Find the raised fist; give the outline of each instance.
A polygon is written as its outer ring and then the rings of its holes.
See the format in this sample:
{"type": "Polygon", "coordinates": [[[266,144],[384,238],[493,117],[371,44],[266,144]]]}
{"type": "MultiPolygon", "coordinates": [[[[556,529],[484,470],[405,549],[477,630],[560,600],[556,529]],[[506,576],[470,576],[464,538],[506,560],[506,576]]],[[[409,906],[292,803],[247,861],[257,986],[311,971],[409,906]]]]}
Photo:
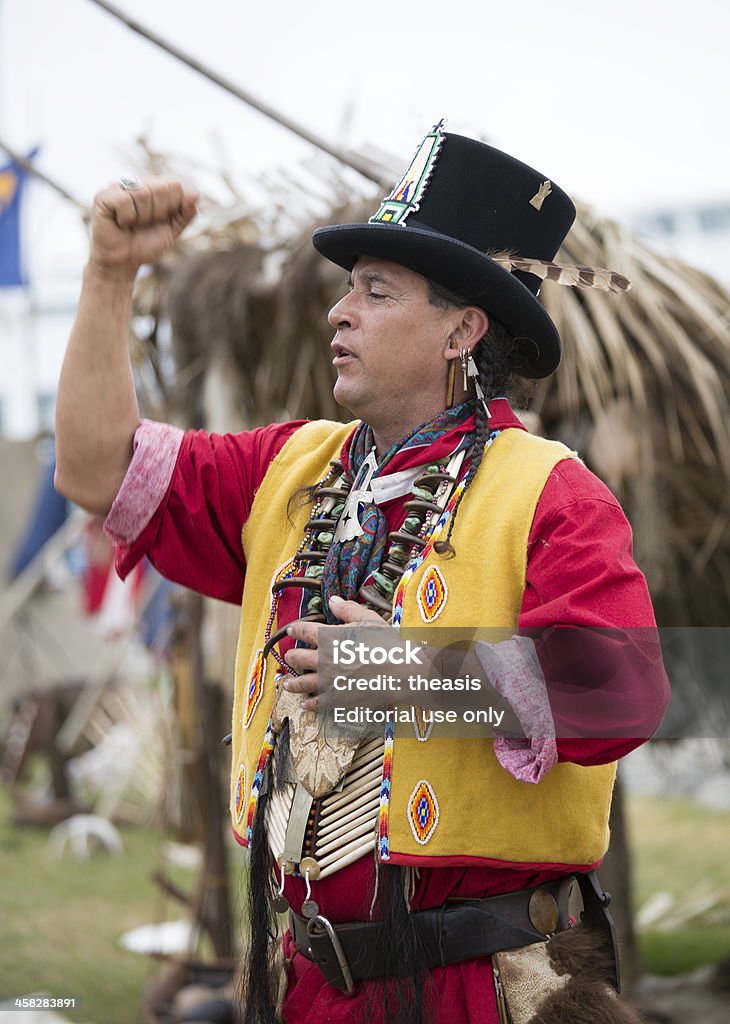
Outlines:
{"type": "Polygon", "coordinates": [[[178,180],[162,178],[148,178],[133,190],[126,190],[118,183],[108,187],[95,196],[91,221],[91,243],[89,261],[95,268],[109,275],[134,276],[142,264],[155,262],[171,247],[196,214],[197,193],[186,189],[178,180]]]}

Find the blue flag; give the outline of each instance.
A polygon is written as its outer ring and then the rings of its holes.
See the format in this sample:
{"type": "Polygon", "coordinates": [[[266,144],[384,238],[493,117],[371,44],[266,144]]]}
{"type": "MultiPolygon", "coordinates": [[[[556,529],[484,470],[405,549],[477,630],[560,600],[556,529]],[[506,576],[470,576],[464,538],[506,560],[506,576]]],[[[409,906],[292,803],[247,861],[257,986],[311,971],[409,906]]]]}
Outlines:
{"type": "MultiPolygon", "coordinates": [[[[20,241],[20,213],[22,194],[28,175],[25,170],[12,161],[0,169],[0,287],[14,287],[27,285],[27,281],[22,264],[20,241]]],[[[32,159],[38,149],[34,149],[28,159],[32,159]]]]}
{"type": "Polygon", "coordinates": [[[25,528],[17,543],[10,562],[10,578],[13,579],[20,574],[62,525],[68,516],[69,509],[67,500],[54,489],[54,482],[55,459],[50,464],[42,467],[40,474],[33,506],[29,511],[25,528]]]}

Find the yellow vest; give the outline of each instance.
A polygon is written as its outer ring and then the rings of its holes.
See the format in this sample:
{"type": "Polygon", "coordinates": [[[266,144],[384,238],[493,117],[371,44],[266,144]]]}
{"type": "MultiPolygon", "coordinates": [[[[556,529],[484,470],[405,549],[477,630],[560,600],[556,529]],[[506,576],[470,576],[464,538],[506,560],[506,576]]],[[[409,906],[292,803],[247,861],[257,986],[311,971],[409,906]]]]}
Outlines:
{"type": "MultiPolygon", "coordinates": [[[[436,729],[425,742],[418,739],[411,724],[397,725],[394,738],[387,733],[380,815],[379,857],[390,862],[437,866],[511,863],[589,866],[600,860],[608,846],[608,819],[616,764],[587,767],[560,762],[536,785],[516,781],[496,760],[492,741],[481,738],[438,738],[436,729]]],[[[462,502],[451,539],[457,555],[451,560],[431,553],[413,573],[403,597],[402,628],[421,627],[437,607],[434,626],[500,629],[508,636],[515,632],[525,584],[528,537],[538,501],[549,475],[558,462],[574,455],[563,445],[508,428],[495,439],[462,502]],[[425,601],[429,580],[438,605],[425,601]]],[[[237,657],[233,719],[231,808],[234,830],[242,843],[249,843],[264,768],[275,742],[269,723],[277,664],[271,655],[263,663],[262,650],[267,636],[279,627],[270,621],[272,582],[286,569],[300,543],[311,505],[289,515],[288,500],[297,489],[323,480],[354,426],[316,420],[296,431],[273,462],[255,498],[241,537],[247,565],[237,657]]]]}

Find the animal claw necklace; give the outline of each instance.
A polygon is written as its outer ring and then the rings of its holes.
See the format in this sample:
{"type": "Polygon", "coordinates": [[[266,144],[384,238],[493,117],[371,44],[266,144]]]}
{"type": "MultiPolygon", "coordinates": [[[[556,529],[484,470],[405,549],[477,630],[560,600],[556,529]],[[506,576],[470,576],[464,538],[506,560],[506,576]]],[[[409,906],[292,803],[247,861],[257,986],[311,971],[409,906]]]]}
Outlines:
{"type": "MultiPolygon", "coordinates": [[[[292,757],[296,780],[270,795],[268,818],[270,847],[282,872],[304,876],[302,865],[307,865],[307,883],[336,871],[373,849],[376,842],[377,802],[381,781],[384,739],[356,743],[343,762],[342,777],[319,798],[296,799],[305,779],[310,793],[318,788],[310,780],[306,766],[292,757]],[[352,800],[343,798],[345,792],[354,797],[361,810],[351,813],[352,800]],[[339,817],[347,816],[347,824],[340,824],[339,817]]],[[[358,599],[392,625],[400,625],[403,583],[420,564],[454,508],[464,484],[458,482],[467,452],[464,445],[460,450],[410,471],[410,499],[405,502],[405,519],[399,528],[389,533],[382,564],[358,590],[358,599]]],[[[351,486],[340,460],[333,461],[326,477],[314,489],[313,505],[301,544],[284,579],[275,584],[265,650],[271,651],[285,674],[291,671],[274,647],[286,633],[286,628],[271,634],[280,595],[287,586],[298,586],[308,593],[306,619],[324,622],[322,602],[322,576],[325,559],[344,519],[348,534],[360,526],[358,512],[363,492],[371,502],[375,458],[372,450],[363,462],[351,486]],[[357,500],[350,499],[357,490],[357,500]]],[[[280,883],[277,901],[283,906],[285,899],[280,883]]],[[[499,431],[493,431],[486,441],[488,449],[499,431]]],[[[308,898],[302,911],[316,904],[308,898]]]]}

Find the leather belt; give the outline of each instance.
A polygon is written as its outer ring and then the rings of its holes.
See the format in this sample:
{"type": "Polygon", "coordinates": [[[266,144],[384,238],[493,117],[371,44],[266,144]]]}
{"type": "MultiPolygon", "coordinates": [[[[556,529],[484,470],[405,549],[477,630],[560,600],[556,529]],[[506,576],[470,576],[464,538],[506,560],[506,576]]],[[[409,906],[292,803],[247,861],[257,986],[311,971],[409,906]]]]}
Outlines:
{"type": "MultiPolygon", "coordinates": [[[[553,933],[569,927],[568,899],[574,876],[569,876],[537,887],[477,900],[450,899],[441,907],[415,912],[411,915],[418,944],[428,969],[544,941],[553,933]]],[[[357,980],[388,976],[394,973],[392,964],[386,962],[382,947],[383,922],[357,922],[333,925],[324,915],[319,914],[307,921],[290,910],[290,927],[297,947],[303,955],[317,964],[328,983],[344,992],[351,993],[357,980]]]]}

